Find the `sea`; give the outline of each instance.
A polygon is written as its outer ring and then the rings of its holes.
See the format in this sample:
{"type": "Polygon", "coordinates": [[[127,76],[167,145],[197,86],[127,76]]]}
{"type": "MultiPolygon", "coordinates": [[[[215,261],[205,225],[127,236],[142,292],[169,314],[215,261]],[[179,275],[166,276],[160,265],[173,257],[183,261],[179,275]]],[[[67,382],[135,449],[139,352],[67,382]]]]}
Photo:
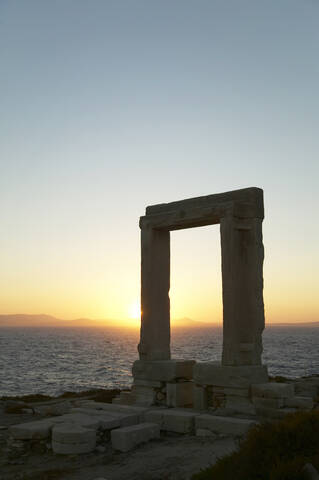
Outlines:
{"type": "MultiPolygon", "coordinates": [[[[0,396],[15,396],[38,393],[56,396],[68,391],[80,391],[98,388],[128,388],[132,382],[131,373],[132,363],[138,358],[137,347],[139,336],[139,330],[116,328],[19,328],[4,328],[0,329],[0,396]]],[[[269,374],[273,376],[279,375],[291,378],[319,374],[319,327],[270,326],[266,328],[263,334],[263,363],[268,365],[269,374]]],[[[171,350],[173,358],[190,359],[201,361],[220,360],[222,348],[222,327],[186,328],[178,327],[171,330],[171,350]]]]}

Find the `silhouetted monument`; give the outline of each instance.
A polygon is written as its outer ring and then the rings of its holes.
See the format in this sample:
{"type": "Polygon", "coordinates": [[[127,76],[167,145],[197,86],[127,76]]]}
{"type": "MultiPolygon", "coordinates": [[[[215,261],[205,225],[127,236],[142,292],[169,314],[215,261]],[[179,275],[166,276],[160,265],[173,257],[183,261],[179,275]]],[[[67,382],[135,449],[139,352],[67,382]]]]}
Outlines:
{"type": "MultiPolygon", "coordinates": [[[[263,264],[264,252],[262,240],[262,223],[264,216],[263,193],[261,189],[254,187],[146,207],[146,214],[140,218],[141,238],[141,331],[138,349],[140,358],[133,366],[134,385],[133,390],[137,396],[150,394],[151,399],[157,390],[154,382],[165,382],[174,383],[176,378],[182,378],[190,384],[192,378],[197,386],[217,385],[222,386],[221,377],[228,377],[227,385],[231,386],[230,377],[235,379],[239,376],[246,378],[245,385],[250,382],[258,383],[259,379],[263,382],[268,379],[266,368],[261,365],[262,343],[262,332],[264,328],[263,283],[263,264]],[[197,363],[193,369],[194,361],[171,360],[170,349],[170,231],[209,225],[220,224],[222,261],[223,317],[223,350],[221,363],[211,362],[197,363]],[[167,369],[172,373],[164,374],[167,369]],[[214,382],[218,376],[218,383],[214,382]]],[[[183,392],[188,388],[184,384],[183,392]]]]}
{"type": "Polygon", "coordinates": [[[261,335],[264,328],[263,285],[263,262],[262,223],[264,216],[262,189],[250,188],[147,207],[145,216],[140,218],[141,238],[141,340],[139,346],[140,360],[170,360],[170,303],[169,299],[170,277],[170,231],[220,223],[222,260],[223,312],[223,346],[222,365],[257,365],[261,363],[262,344],[261,335]]]}

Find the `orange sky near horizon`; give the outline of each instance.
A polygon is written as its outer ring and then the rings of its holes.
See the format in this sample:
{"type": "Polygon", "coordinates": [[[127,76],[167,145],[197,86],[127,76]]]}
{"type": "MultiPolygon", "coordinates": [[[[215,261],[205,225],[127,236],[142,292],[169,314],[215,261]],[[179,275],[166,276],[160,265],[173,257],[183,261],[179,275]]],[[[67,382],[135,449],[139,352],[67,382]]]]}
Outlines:
{"type": "MultiPolygon", "coordinates": [[[[75,272],[64,270],[64,278],[59,281],[55,277],[47,278],[47,282],[37,282],[37,270],[33,270],[32,281],[22,277],[14,279],[12,292],[8,296],[8,284],[6,290],[7,296],[1,303],[2,309],[0,313],[9,314],[23,313],[34,314],[49,314],[58,318],[68,320],[79,318],[100,319],[110,319],[123,326],[139,326],[140,322],[139,318],[140,304],[139,297],[140,281],[139,277],[140,257],[137,241],[136,250],[129,262],[129,267],[119,263],[117,267],[117,278],[113,273],[111,282],[106,270],[99,270],[99,278],[82,279],[77,277],[75,272]]],[[[175,319],[188,318],[197,321],[222,324],[221,253],[220,249],[219,226],[211,226],[175,232],[171,233],[171,287],[170,291],[172,324],[175,319]]],[[[305,268],[305,258],[294,262],[294,275],[289,271],[284,283],[280,274],[282,269],[289,267],[289,256],[281,258],[281,263],[274,264],[271,253],[265,243],[264,282],[264,295],[266,324],[287,322],[292,323],[317,321],[319,308],[318,297],[316,293],[316,285],[312,270],[308,271],[309,277],[301,282],[297,272],[305,268]]],[[[60,274],[62,270],[58,264],[56,271],[60,274]]],[[[108,269],[115,263],[113,258],[108,269]]],[[[124,252],[118,258],[123,258],[124,252]]]]}

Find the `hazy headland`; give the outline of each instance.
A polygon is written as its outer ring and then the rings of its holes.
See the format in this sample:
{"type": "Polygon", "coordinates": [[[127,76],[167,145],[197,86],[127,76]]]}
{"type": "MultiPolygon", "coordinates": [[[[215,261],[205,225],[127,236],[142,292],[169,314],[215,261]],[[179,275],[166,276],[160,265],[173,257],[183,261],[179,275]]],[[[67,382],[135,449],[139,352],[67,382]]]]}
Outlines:
{"type": "MultiPolygon", "coordinates": [[[[124,327],[126,328],[130,326],[126,321],[125,326],[122,320],[110,319],[97,319],[81,318],[69,320],[60,319],[50,315],[44,314],[0,314],[0,327],[41,327],[64,328],[87,327],[117,328],[124,327]]],[[[184,317],[186,318],[173,319],[171,324],[172,328],[177,328],[181,327],[186,328],[198,328],[221,327],[221,323],[207,322],[203,322],[184,317]]],[[[296,323],[282,322],[267,324],[267,326],[272,326],[311,327],[319,327],[319,321],[315,322],[300,322],[296,323]]],[[[132,322],[131,328],[136,328],[139,326],[136,322],[132,322]]]]}

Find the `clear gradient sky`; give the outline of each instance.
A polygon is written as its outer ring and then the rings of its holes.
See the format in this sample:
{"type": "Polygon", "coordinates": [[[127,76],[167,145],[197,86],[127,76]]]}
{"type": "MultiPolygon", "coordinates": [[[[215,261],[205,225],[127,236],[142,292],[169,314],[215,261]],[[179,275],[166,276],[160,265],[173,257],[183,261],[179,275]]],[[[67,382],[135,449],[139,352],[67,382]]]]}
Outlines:
{"type": "MultiPolygon", "coordinates": [[[[319,1],[309,0],[0,0],[0,106],[0,212],[0,313],[45,313],[66,319],[81,317],[133,320],[140,287],[140,256],[138,219],[147,205],[253,186],[264,188],[265,204],[264,236],[265,252],[264,270],[266,322],[319,321],[319,196],[318,192],[319,170],[319,1]]],[[[172,233],[172,280],[171,294],[172,316],[215,322],[221,320],[221,286],[219,228],[214,226],[172,233]]]]}

